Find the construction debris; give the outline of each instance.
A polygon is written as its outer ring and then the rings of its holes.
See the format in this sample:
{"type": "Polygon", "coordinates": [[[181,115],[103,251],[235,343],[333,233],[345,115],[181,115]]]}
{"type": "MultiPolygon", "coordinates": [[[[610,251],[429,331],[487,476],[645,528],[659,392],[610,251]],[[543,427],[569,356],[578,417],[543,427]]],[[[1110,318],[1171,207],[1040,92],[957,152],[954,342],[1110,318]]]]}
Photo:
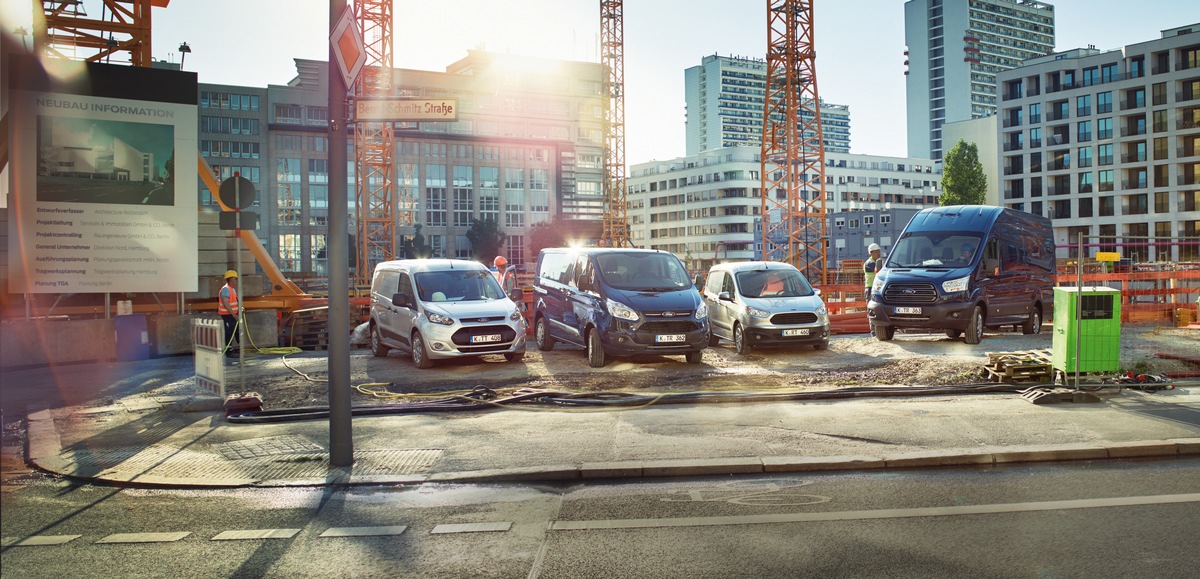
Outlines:
{"type": "Polygon", "coordinates": [[[1006,383],[1048,383],[1053,381],[1053,372],[1051,354],[1051,349],[1016,352],[987,353],[988,363],[982,366],[982,374],[988,381],[1006,383]]]}

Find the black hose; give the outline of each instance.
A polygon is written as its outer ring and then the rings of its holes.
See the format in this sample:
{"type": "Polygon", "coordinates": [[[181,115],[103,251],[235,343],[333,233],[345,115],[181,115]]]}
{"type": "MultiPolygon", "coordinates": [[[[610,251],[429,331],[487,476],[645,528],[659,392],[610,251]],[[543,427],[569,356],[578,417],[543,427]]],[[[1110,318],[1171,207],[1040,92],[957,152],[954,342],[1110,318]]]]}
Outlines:
{"type": "MultiPolygon", "coordinates": [[[[946,395],[972,393],[1014,393],[1024,389],[1022,385],[1010,384],[984,383],[958,386],[900,387],[860,387],[811,392],[693,392],[657,395],[648,395],[613,392],[597,393],[581,393],[521,390],[508,397],[498,398],[494,391],[480,387],[465,395],[414,403],[355,406],[351,408],[351,416],[373,416],[458,411],[469,411],[533,405],[550,405],[562,408],[624,407],[669,404],[733,403],[828,400],[875,397],[892,397],[922,395],[946,395]]],[[[301,420],[326,419],[330,416],[328,407],[305,407],[299,408],[257,411],[229,416],[228,421],[232,423],[268,423],[301,420]]]]}

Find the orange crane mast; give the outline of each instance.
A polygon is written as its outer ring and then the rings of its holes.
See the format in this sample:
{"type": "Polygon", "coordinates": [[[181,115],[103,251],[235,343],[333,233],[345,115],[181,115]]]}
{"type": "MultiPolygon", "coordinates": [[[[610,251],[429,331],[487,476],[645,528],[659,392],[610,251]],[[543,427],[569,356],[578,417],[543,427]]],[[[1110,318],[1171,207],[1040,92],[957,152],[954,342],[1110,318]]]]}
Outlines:
{"type": "Polygon", "coordinates": [[[767,0],[768,35],[766,84],[761,151],[761,206],[763,259],[784,261],[797,267],[814,283],[825,283],[827,269],[826,250],[825,159],[816,76],[813,17],[813,0],[767,0]]]}

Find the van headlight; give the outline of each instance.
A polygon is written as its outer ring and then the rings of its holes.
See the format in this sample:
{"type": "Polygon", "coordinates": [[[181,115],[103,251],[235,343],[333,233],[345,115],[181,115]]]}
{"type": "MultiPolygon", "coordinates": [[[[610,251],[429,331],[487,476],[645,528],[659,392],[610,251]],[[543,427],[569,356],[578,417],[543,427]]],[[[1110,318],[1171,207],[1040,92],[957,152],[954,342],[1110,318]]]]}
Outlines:
{"type": "Polygon", "coordinates": [[[511,321],[519,321],[522,317],[520,310],[515,310],[507,317],[511,321]]]}
{"type": "Polygon", "coordinates": [[[825,317],[828,313],[828,309],[823,303],[816,311],[817,317],[825,317]]]}
{"type": "Polygon", "coordinates": [[[947,281],[942,283],[942,288],[945,293],[953,293],[966,291],[969,283],[969,276],[947,281]]]}
{"type": "Polygon", "coordinates": [[[638,313],[628,306],[620,302],[615,301],[611,299],[606,299],[606,305],[608,310],[611,315],[616,318],[632,321],[637,321],[639,317],[638,313]]]}
{"type": "Polygon", "coordinates": [[[438,313],[426,310],[426,317],[430,322],[441,325],[450,326],[454,324],[454,320],[448,316],[438,313]]]}
{"type": "Polygon", "coordinates": [[[770,312],[748,306],[746,306],[746,310],[747,314],[753,317],[758,318],[768,318],[771,316],[770,312]]]}
{"type": "Polygon", "coordinates": [[[705,303],[701,303],[695,312],[695,318],[699,320],[707,318],[707,307],[705,303]]]}
{"type": "Polygon", "coordinates": [[[882,275],[877,275],[874,279],[872,286],[872,292],[882,292],[884,287],[885,281],[885,277],[882,275]]]}

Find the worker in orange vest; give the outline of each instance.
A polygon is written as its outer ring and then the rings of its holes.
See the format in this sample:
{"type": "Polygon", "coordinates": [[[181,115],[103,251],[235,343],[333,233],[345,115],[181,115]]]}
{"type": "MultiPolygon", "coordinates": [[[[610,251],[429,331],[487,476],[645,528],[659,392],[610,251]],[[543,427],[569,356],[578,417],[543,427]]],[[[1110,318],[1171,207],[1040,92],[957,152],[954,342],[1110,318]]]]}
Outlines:
{"type": "Polygon", "coordinates": [[[508,267],[508,263],[505,257],[501,256],[497,256],[494,260],[494,265],[497,270],[494,276],[500,284],[504,293],[514,301],[520,301],[516,296],[517,282],[515,272],[508,267]]]}
{"type": "Polygon", "coordinates": [[[227,357],[236,357],[237,353],[232,346],[235,342],[240,344],[237,332],[240,309],[237,291],[235,287],[238,277],[237,271],[229,270],[223,275],[226,282],[219,292],[218,314],[222,317],[226,339],[225,353],[227,357]]]}

